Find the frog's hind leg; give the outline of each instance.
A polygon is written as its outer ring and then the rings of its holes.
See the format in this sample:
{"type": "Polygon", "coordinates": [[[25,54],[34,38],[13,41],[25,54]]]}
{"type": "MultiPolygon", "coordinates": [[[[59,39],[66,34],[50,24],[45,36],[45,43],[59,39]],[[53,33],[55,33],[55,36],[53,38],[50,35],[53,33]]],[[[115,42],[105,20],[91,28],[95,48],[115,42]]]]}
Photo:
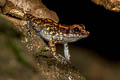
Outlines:
{"type": "Polygon", "coordinates": [[[49,41],[50,52],[54,57],[56,54],[56,48],[55,44],[59,41],[59,37],[54,39],[53,39],[49,41]]]}

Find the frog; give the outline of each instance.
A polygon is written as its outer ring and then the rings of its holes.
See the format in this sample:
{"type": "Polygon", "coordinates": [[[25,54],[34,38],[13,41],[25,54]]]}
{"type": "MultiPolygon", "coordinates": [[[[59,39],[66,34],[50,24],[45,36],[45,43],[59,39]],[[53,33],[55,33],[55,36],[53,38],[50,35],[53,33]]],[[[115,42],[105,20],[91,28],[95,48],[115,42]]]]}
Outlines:
{"type": "Polygon", "coordinates": [[[45,40],[48,41],[49,50],[53,57],[54,56],[57,60],[56,45],[57,44],[63,44],[64,46],[64,57],[62,56],[67,62],[70,62],[70,56],[71,58],[70,53],[68,43],[75,42],[83,38],[85,38],[89,36],[90,32],[86,30],[84,25],[83,24],[79,24],[67,25],[61,24],[56,22],[51,19],[47,18],[38,18],[30,14],[25,14],[25,18],[30,28],[31,26],[33,30],[34,29],[39,36],[45,40]]]}

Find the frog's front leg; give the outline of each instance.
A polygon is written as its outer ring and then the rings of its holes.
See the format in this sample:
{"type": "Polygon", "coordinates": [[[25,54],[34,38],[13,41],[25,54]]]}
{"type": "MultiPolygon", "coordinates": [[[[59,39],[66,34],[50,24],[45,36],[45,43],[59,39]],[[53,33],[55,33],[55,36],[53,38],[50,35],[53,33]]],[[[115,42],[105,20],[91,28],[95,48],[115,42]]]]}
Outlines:
{"type": "Polygon", "coordinates": [[[68,43],[64,43],[64,55],[67,61],[70,61],[70,56],[69,52],[68,43]]]}
{"type": "MultiPolygon", "coordinates": [[[[53,56],[54,57],[60,62],[63,63],[67,64],[68,62],[69,61],[65,59],[67,58],[65,58],[61,55],[60,54],[56,54],[56,48],[55,44],[62,39],[59,37],[54,36],[49,42],[50,52],[53,56]]],[[[68,59],[69,59],[69,58],[68,57],[68,59]]]]}

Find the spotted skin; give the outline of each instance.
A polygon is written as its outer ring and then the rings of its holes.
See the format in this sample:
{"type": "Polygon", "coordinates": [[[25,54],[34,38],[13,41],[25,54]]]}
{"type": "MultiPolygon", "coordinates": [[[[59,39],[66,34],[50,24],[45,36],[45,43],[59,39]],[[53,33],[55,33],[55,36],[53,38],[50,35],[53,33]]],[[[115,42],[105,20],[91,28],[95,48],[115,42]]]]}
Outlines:
{"type": "Polygon", "coordinates": [[[56,54],[56,49],[55,44],[58,43],[64,44],[64,52],[65,58],[68,62],[70,60],[70,56],[68,48],[68,43],[70,42],[74,42],[79,40],[83,38],[86,38],[89,34],[89,32],[85,30],[85,26],[83,24],[77,25],[79,24],[69,25],[62,25],[58,23],[57,23],[51,19],[41,18],[37,18],[29,14],[26,14],[26,21],[27,19],[29,26],[30,24],[30,28],[32,25],[32,27],[41,37],[49,42],[50,51],[53,56],[57,55],[56,54]]]}

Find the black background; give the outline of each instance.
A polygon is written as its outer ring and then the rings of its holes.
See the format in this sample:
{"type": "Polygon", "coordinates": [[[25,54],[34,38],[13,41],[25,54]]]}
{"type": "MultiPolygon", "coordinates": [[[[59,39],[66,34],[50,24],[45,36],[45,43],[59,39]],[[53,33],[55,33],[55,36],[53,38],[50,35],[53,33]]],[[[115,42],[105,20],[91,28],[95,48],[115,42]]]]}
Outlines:
{"type": "Polygon", "coordinates": [[[119,39],[120,35],[119,31],[120,23],[120,13],[110,11],[105,9],[104,7],[100,6],[97,5],[92,2],[90,1],[92,0],[43,0],[43,3],[50,9],[56,12],[59,17],[61,25],[62,24],[66,24],[70,25],[75,24],[85,24],[87,30],[91,33],[89,37],[85,39],[83,39],[73,44],[75,45],[84,47],[97,51],[100,56],[108,60],[115,61],[120,61],[120,51],[119,46],[120,41],[119,39]]]}

